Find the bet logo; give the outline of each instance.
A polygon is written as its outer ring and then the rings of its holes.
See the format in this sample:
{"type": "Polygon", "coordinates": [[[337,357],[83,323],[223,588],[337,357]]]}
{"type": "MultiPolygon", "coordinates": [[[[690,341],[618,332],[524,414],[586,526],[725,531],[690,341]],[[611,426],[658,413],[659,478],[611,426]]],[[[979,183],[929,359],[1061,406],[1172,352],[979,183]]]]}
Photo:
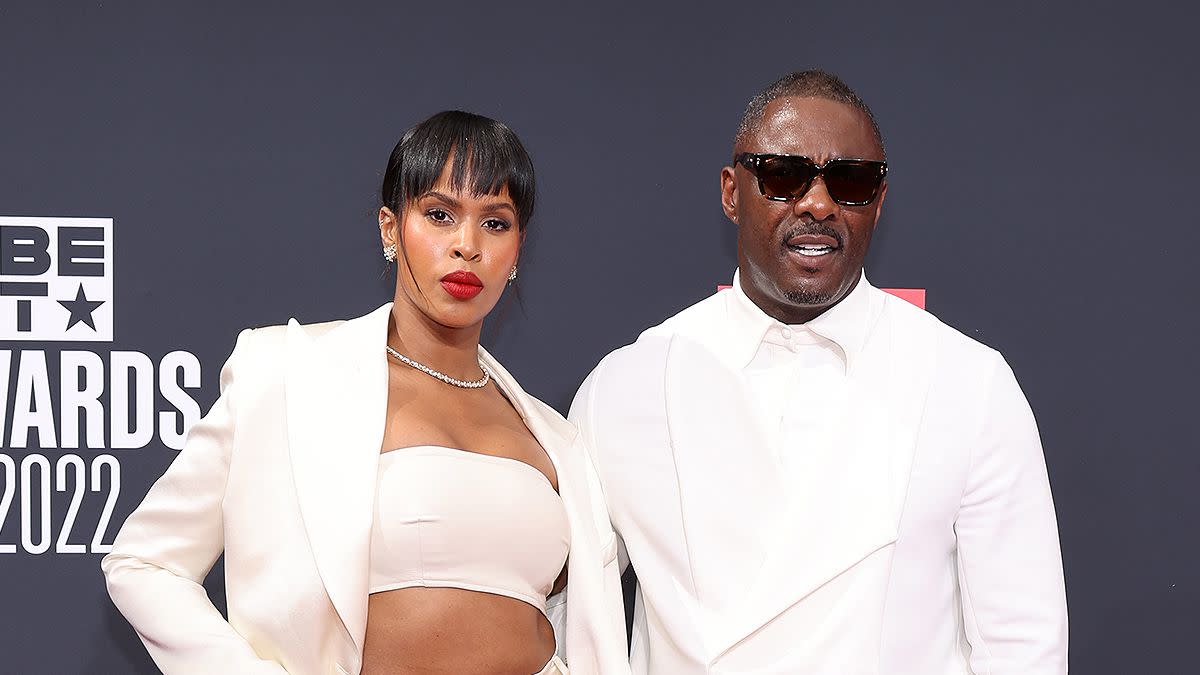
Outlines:
{"type": "Polygon", "coordinates": [[[100,218],[0,217],[0,341],[66,341],[111,342],[113,337],[113,220],[100,218]]]}

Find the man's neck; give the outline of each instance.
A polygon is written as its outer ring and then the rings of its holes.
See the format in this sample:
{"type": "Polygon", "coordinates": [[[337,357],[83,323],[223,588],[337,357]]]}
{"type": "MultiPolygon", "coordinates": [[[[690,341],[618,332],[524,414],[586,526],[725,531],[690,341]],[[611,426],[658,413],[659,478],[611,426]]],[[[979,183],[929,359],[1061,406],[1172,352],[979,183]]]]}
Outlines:
{"type": "Polygon", "coordinates": [[[807,323],[815,319],[831,309],[848,297],[858,285],[860,278],[856,277],[853,283],[833,299],[825,302],[804,303],[783,301],[770,297],[747,284],[744,277],[739,277],[739,283],[742,293],[756,306],[768,316],[784,324],[791,325],[797,325],[807,323]]]}

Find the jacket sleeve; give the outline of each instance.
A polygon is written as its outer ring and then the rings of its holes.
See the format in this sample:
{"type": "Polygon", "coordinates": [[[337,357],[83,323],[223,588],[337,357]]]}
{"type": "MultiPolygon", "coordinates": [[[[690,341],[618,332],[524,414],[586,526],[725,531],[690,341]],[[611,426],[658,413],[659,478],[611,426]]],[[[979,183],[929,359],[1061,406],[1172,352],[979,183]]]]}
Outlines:
{"type": "Polygon", "coordinates": [[[220,372],[220,397],[207,414],[191,428],[183,449],[122,527],[102,565],[111,599],[142,640],[158,667],[167,675],[234,673],[254,675],[280,675],[286,672],[280,664],[260,658],[242,636],[225,620],[211,602],[201,584],[224,548],[222,505],[235,430],[237,391],[237,371],[249,363],[253,331],[242,331],[233,352],[220,372]]]}
{"type": "Polygon", "coordinates": [[[973,672],[980,675],[1064,675],[1067,671],[1067,609],[1056,518],[1041,444],[1033,414],[1008,365],[997,356],[980,436],[972,450],[971,464],[955,527],[958,543],[958,570],[965,630],[971,649],[970,663],[973,672]]]}
{"type": "MultiPolygon", "coordinates": [[[[562,657],[566,658],[567,615],[569,582],[568,578],[568,585],[563,590],[547,599],[547,616],[555,632],[557,648],[556,652],[562,657]]],[[[592,379],[590,376],[583,384],[577,393],[569,412],[568,420],[577,428],[578,432],[574,445],[585,453],[584,462],[593,462],[592,449],[589,439],[585,437],[585,430],[581,426],[580,401],[581,397],[586,398],[585,390],[589,388],[592,379]]]]}
{"type": "MultiPolygon", "coordinates": [[[[627,651],[625,614],[621,582],[623,543],[611,526],[611,517],[599,466],[591,420],[589,400],[596,376],[594,372],[581,386],[572,404],[568,420],[578,429],[572,447],[572,453],[580,462],[584,480],[589,487],[590,518],[603,520],[603,524],[598,523],[600,572],[596,600],[601,606],[593,617],[597,646],[596,672],[606,675],[628,674],[630,670],[627,651]]],[[[577,665],[568,660],[567,665],[574,673],[577,665]]],[[[570,580],[566,592],[571,593],[570,580]]]]}

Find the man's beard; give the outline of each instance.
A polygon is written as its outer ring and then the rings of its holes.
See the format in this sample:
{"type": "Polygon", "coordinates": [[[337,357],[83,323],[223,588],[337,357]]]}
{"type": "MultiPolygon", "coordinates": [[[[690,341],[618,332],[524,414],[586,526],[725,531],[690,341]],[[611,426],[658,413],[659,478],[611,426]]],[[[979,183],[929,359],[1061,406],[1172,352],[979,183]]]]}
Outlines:
{"type": "Polygon", "coordinates": [[[797,289],[785,291],[784,295],[791,304],[803,306],[822,306],[830,304],[834,298],[834,294],[828,293],[822,293],[797,289]]]}
{"type": "MultiPolygon", "coordinates": [[[[782,240],[786,249],[786,242],[795,237],[808,234],[823,235],[836,240],[838,247],[838,252],[844,253],[844,240],[840,233],[826,223],[800,222],[789,229],[784,235],[782,240]]],[[[786,299],[795,306],[825,306],[830,304],[836,296],[838,291],[824,293],[806,289],[786,289],[783,294],[786,299]]]]}

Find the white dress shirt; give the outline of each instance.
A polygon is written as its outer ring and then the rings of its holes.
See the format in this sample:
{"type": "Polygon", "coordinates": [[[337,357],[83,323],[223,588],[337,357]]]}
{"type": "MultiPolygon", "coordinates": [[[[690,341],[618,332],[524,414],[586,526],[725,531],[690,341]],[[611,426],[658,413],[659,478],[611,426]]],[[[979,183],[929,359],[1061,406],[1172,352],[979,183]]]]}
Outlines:
{"type": "Polygon", "coordinates": [[[1031,411],[1000,354],[940,323],[931,315],[870,286],[864,277],[843,301],[805,325],[784,325],[765,314],[745,295],[735,274],[733,289],[701,301],[603,359],[581,388],[570,413],[601,477],[613,523],[639,578],[631,659],[634,674],[765,673],[916,675],[1060,675],[1066,672],[1066,612],[1057,529],[1041,448],[1031,411]]]}
{"type": "Polygon", "coordinates": [[[855,314],[852,307],[865,301],[865,292],[846,298],[850,304],[832,316],[819,317],[809,325],[785,325],[763,313],[735,282],[731,308],[735,313],[735,320],[761,336],[753,357],[743,370],[756,409],[761,411],[770,446],[763,449],[774,453],[792,485],[801,485],[813,473],[811,463],[815,458],[836,454],[840,448],[837,425],[850,402],[847,384],[847,355],[854,349],[853,326],[838,326],[839,319],[855,314]]]}

